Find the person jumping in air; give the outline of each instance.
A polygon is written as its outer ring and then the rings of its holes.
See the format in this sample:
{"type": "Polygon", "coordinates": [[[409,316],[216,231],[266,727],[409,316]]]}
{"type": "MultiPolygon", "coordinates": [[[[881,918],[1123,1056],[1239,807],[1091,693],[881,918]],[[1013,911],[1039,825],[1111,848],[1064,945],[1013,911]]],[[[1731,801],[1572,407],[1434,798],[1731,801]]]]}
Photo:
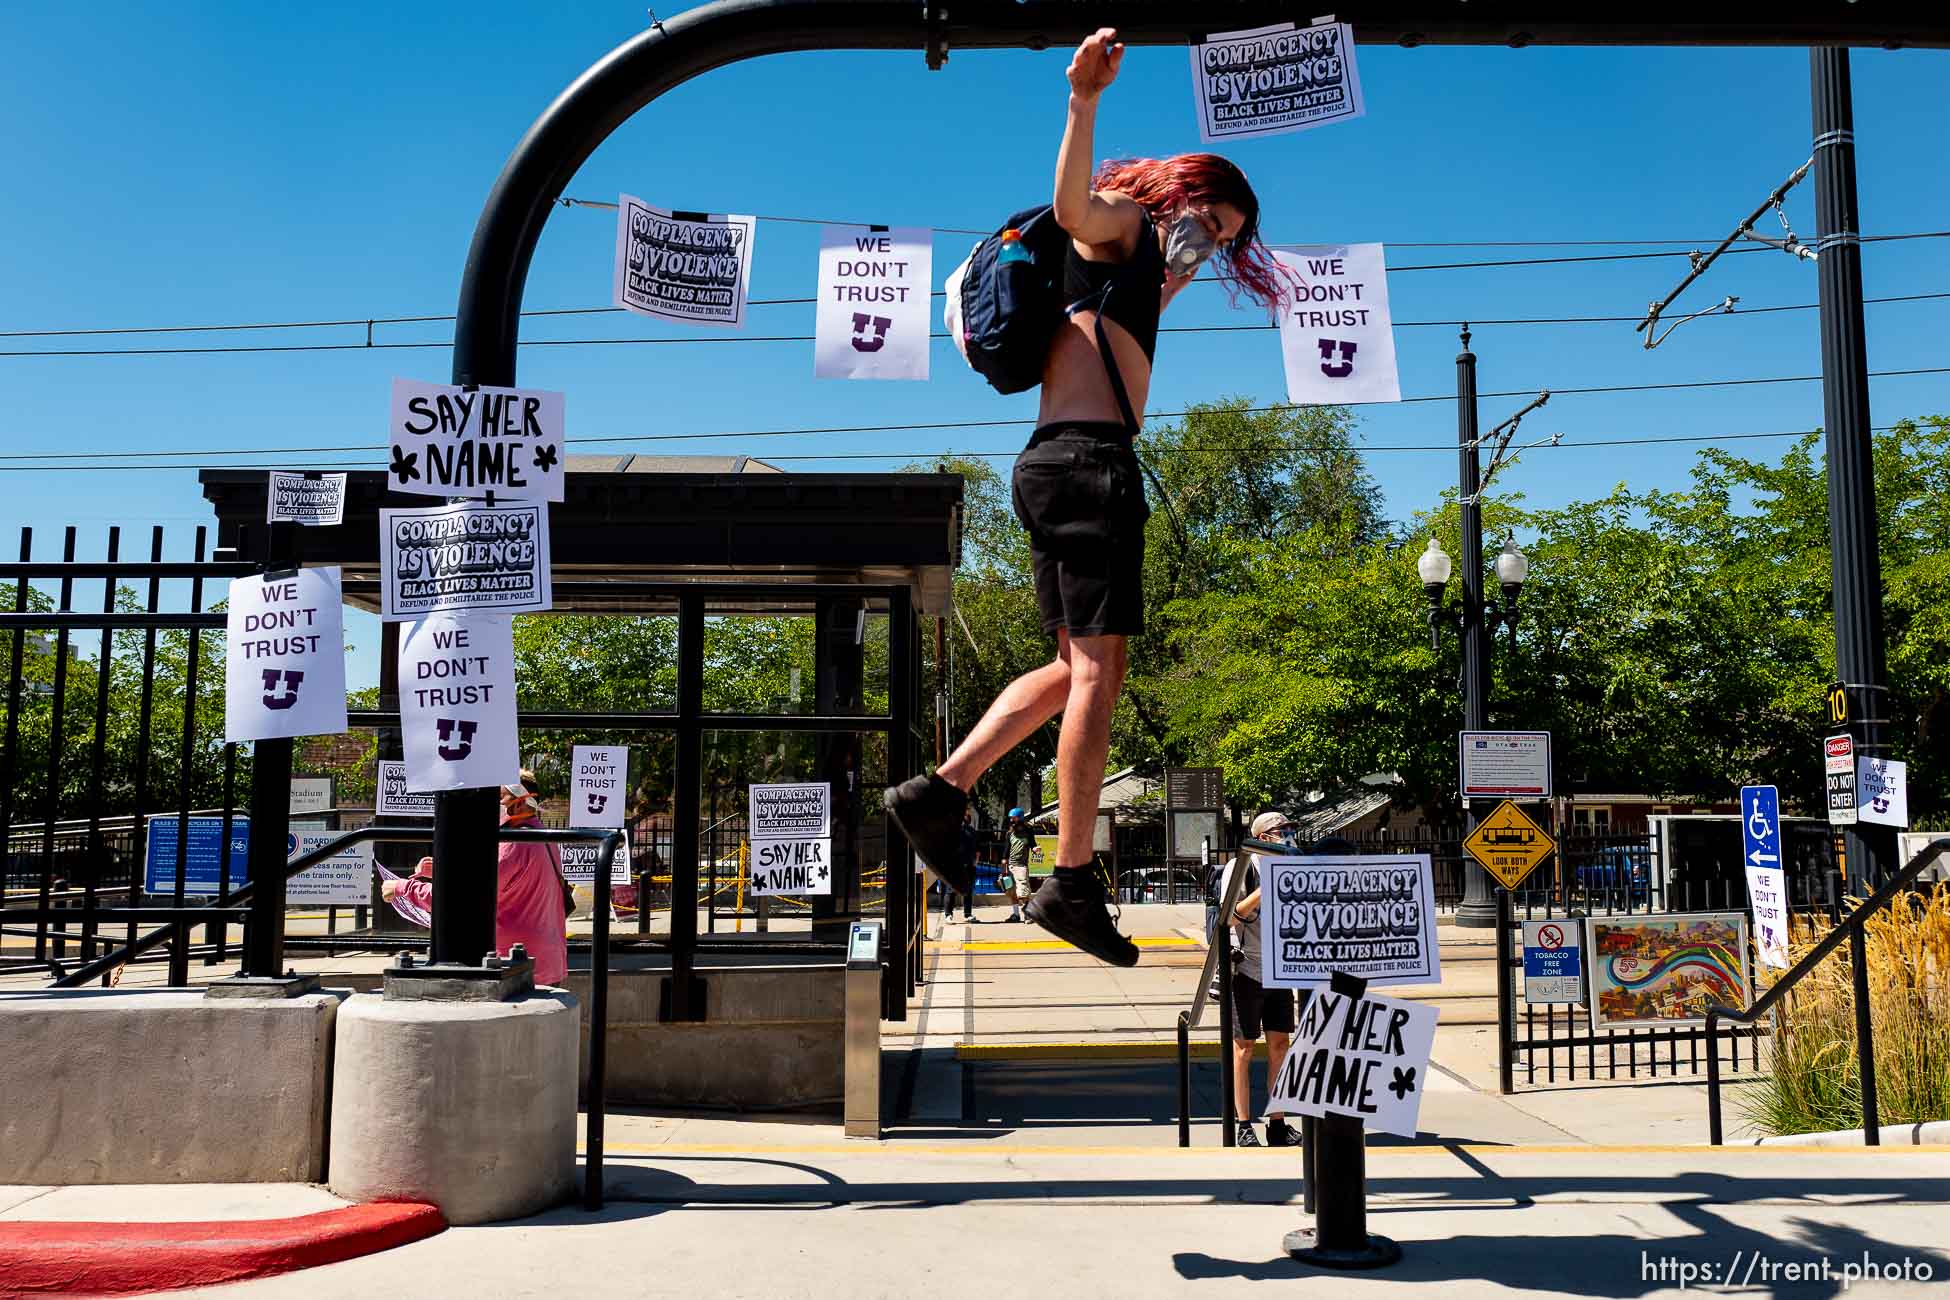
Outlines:
{"type": "Polygon", "coordinates": [[[1050,214],[1069,240],[1062,252],[1062,291],[1068,317],[1056,328],[1042,372],[1038,427],[1013,467],[1012,496],[1017,515],[1030,535],[1036,596],[1044,628],[1056,637],[1055,659],[1011,682],[936,774],[914,777],[885,792],[884,806],[925,863],[961,891],[974,883],[959,877],[958,827],[973,783],[996,761],[1058,713],[1063,713],[1057,758],[1061,829],[1057,865],[1024,908],[1031,920],[1085,952],[1121,967],[1136,964],[1138,948],[1115,929],[1103,884],[1089,866],[1112,715],[1125,676],[1127,638],[1142,631],[1144,525],[1149,514],[1133,444],[1148,393],[1161,311],[1215,255],[1239,291],[1270,309],[1282,299],[1277,272],[1259,236],[1259,204],[1244,174],[1228,160],[1206,153],[1109,162],[1090,175],[1098,100],[1116,77],[1126,48],[1104,27],[1081,43],[1067,71],[1070,92],[1050,214]]]}

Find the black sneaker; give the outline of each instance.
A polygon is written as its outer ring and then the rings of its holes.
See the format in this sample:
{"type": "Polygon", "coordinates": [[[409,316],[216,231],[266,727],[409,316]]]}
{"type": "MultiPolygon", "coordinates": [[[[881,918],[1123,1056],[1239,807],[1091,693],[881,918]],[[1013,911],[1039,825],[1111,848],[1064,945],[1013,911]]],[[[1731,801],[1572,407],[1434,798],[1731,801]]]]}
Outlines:
{"type": "Polygon", "coordinates": [[[1236,1147],[1249,1147],[1256,1148],[1262,1145],[1249,1121],[1240,1121],[1237,1126],[1235,1141],[1236,1147]]]}
{"type": "Polygon", "coordinates": [[[1107,908],[1104,887],[1093,873],[1085,873],[1066,879],[1055,874],[1043,882],[1024,909],[1028,919],[1087,954],[1121,968],[1137,965],[1140,954],[1135,944],[1118,932],[1107,908]]]}
{"type": "Polygon", "coordinates": [[[1276,1116],[1267,1120],[1267,1145],[1274,1147],[1297,1147],[1302,1145],[1300,1131],[1286,1122],[1283,1118],[1276,1116]]]}
{"type": "Polygon", "coordinates": [[[883,806],[925,864],[958,893],[973,893],[975,879],[973,868],[961,862],[960,829],[968,802],[967,794],[936,775],[916,776],[884,791],[883,806]]]}

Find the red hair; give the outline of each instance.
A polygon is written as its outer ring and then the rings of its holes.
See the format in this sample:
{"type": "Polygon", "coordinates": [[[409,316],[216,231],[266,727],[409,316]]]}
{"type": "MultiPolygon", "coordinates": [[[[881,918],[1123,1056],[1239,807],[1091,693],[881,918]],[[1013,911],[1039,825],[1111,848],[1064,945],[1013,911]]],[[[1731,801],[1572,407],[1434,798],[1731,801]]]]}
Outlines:
{"type": "Polygon", "coordinates": [[[1142,205],[1155,222],[1169,216],[1181,206],[1228,203],[1239,210],[1245,220],[1237,236],[1218,255],[1228,273],[1235,304],[1240,286],[1257,303],[1273,310],[1285,299],[1285,282],[1259,234],[1259,201],[1242,171],[1228,159],[1212,153],[1188,153],[1165,159],[1126,159],[1103,162],[1092,181],[1094,190],[1120,192],[1142,205]]]}

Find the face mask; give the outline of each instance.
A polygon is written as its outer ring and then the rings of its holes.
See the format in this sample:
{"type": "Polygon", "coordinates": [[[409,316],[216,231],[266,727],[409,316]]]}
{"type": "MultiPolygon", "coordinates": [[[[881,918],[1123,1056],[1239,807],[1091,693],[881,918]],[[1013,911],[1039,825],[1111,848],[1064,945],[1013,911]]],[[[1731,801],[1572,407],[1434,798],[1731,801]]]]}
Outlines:
{"type": "Polygon", "coordinates": [[[1176,275],[1183,276],[1192,274],[1218,250],[1218,245],[1212,238],[1197,214],[1188,211],[1179,217],[1167,235],[1166,258],[1169,270],[1176,275]]]}

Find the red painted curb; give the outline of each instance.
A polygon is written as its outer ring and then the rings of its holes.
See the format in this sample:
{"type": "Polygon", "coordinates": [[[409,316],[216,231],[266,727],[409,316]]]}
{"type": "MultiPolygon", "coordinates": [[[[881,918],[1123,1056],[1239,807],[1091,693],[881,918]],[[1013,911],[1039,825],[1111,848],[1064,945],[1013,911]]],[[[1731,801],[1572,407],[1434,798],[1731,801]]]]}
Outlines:
{"type": "Polygon", "coordinates": [[[0,1222],[0,1296],[125,1295],[223,1283],[273,1275],[373,1253],[434,1235],[447,1226],[437,1207],[418,1203],[379,1203],[279,1219],[148,1223],[90,1222],[0,1222]]]}

